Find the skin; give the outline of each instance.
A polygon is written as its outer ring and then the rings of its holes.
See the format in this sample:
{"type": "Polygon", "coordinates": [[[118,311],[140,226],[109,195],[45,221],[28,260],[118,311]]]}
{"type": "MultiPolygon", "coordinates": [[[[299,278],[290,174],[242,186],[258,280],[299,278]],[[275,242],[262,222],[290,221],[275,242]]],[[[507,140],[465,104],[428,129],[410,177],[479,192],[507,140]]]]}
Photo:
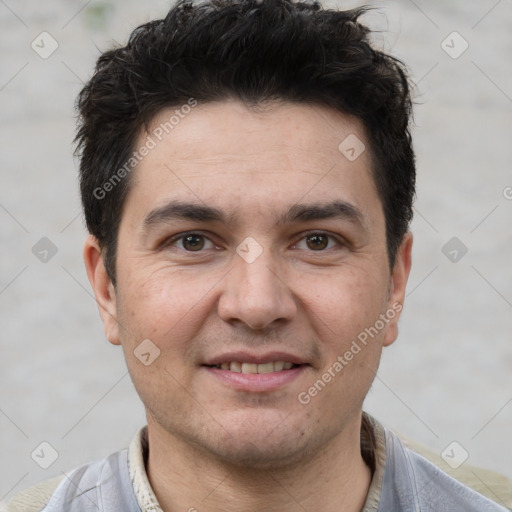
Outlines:
{"type": "MultiPolygon", "coordinates": [[[[85,242],[84,257],[109,342],[123,347],[130,374],[147,412],[149,444],[148,477],[164,511],[196,509],[202,511],[304,510],[359,511],[364,504],[372,475],[360,455],[359,436],[363,401],[376,375],[382,348],[396,340],[399,313],[305,406],[298,401],[299,393],[308,390],[366,328],[373,326],[381,314],[403,302],[411,261],[412,235],[406,233],[391,271],[387,258],[384,215],[371,173],[371,157],[364,129],[359,120],[323,107],[277,102],[256,113],[232,99],[198,106],[138,164],[123,210],[119,233],[116,288],[106,274],[97,240],[91,236],[85,242]],[[290,352],[309,363],[296,379],[271,392],[239,391],[216,378],[203,364],[221,353],[239,350],[260,354],[274,350],[290,352]],[[144,226],[149,213],[175,199],[217,207],[226,213],[226,222],[170,219],[144,226]],[[323,203],[336,200],[351,204],[359,213],[359,220],[342,217],[278,224],[275,218],[297,203],[323,203]],[[368,148],[352,163],[337,148],[352,133],[368,148]],[[255,239],[263,251],[251,264],[238,255],[235,248],[247,237],[255,239]],[[147,338],[160,350],[160,355],[146,367],[133,352],[147,338]],[[191,231],[206,236],[192,239],[202,249],[195,251],[182,239],[168,241],[172,236],[191,231]],[[320,233],[331,237],[312,239],[307,236],[320,233]]],[[[153,126],[168,119],[171,109],[156,116],[153,126]]]]}

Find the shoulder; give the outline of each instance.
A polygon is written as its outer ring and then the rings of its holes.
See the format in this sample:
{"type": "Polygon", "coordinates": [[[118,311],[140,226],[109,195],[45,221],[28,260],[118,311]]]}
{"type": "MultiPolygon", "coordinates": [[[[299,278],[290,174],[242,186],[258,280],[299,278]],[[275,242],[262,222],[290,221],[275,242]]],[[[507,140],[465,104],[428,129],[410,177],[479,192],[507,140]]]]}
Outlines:
{"type": "Polygon", "coordinates": [[[3,512],[96,512],[100,510],[104,512],[116,512],[121,509],[125,512],[139,511],[133,491],[128,470],[127,449],[112,454],[108,457],[85,464],[58,478],[43,482],[16,495],[7,505],[3,512]]]}
{"type": "Polygon", "coordinates": [[[477,486],[479,468],[471,467],[448,474],[443,465],[443,460],[428,450],[422,449],[418,451],[410,448],[393,433],[386,430],[386,465],[383,486],[394,494],[393,499],[400,502],[404,500],[410,505],[410,500],[421,510],[479,512],[496,512],[508,510],[504,506],[510,507],[510,493],[512,485],[506,478],[500,475],[497,481],[495,473],[487,473],[488,477],[492,475],[488,482],[482,481],[477,486]],[[431,456],[432,460],[428,460],[425,455],[431,456]]]}
{"type": "Polygon", "coordinates": [[[2,510],[2,512],[41,512],[46,506],[55,490],[65,477],[61,476],[44,481],[26,489],[15,496],[8,503],[2,510]]]}
{"type": "Polygon", "coordinates": [[[402,439],[402,442],[412,451],[422,456],[445,473],[470,488],[492,500],[495,501],[512,510],[512,480],[497,472],[486,469],[465,463],[455,468],[451,467],[440,455],[425,447],[413,441],[402,439]]]}
{"type": "Polygon", "coordinates": [[[363,413],[373,433],[375,470],[364,511],[380,512],[390,510],[420,510],[424,512],[505,512],[512,509],[512,481],[505,476],[464,463],[455,469],[449,467],[441,455],[403,438],[385,427],[373,417],[363,413]]]}
{"type": "MultiPolygon", "coordinates": [[[[43,482],[28,488],[19,493],[6,503],[0,503],[0,512],[96,512],[100,511],[105,512],[141,512],[132,484],[132,479],[130,463],[128,453],[132,455],[132,467],[138,459],[142,469],[139,471],[144,472],[144,459],[143,455],[145,426],[137,432],[130,444],[130,448],[117,451],[102,459],[95,460],[82,465],[60,476],[43,482]]],[[[141,492],[146,490],[143,484],[141,492]]]]}

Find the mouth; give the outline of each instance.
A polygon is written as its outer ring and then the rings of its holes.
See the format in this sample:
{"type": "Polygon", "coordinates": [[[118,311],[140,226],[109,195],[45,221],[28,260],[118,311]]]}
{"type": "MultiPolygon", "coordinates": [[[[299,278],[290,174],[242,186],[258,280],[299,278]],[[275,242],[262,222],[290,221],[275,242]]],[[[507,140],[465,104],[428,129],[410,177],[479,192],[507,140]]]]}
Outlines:
{"type": "Polygon", "coordinates": [[[310,364],[295,356],[281,352],[276,352],[258,356],[242,352],[237,352],[217,357],[201,365],[215,380],[232,389],[249,392],[265,392],[276,391],[284,388],[305,373],[306,370],[313,368],[310,364]]]}
{"type": "Polygon", "coordinates": [[[237,361],[230,362],[224,362],[214,365],[205,365],[211,368],[215,368],[220,370],[224,370],[237,373],[250,374],[264,374],[284,371],[286,370],[290,370],[301,365],[288,361],[271,361],[263,363],[252,363],[237,361]]]}

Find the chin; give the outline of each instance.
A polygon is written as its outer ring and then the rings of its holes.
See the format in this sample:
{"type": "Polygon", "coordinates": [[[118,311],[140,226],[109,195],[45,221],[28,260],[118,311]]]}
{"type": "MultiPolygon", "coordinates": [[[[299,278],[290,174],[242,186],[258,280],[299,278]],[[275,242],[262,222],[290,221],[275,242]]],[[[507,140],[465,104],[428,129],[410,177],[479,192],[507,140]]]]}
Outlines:
{"type": "Polygon", "coordinates": [[[222,446],[217,445],[212,454],[218,459],[230,465],[236,466],[240,469],[251,469],[271,470],[284,469],[294,465],[298,462],[304,460],[304,455],[305,447],[297,444],[296,440],[291,439],[279,441],[268,439],[256,439],[252,440],[245,438],[239,438],[234,443],[232,438],[227,446],[222,446]]]}
{"type": "Polygon", "coordinates": [[[227,463],[241,468],[260,469],[277,469],[291,466],[307,457],[308,452],[314,453],[315,450],[309,449],[310,445],[316,444],[313,439],[309,439],[307,433],[300,424],[291,424],[282,415],[278,418],[273,415],[261,414],[257,420],[252,414],[243,419],[239,417],[233,422],[222,422],[226,428],[223,435],[219,432],[213,433],[209,440],[203,439],[201,444],[217,458],[227,463]]]}

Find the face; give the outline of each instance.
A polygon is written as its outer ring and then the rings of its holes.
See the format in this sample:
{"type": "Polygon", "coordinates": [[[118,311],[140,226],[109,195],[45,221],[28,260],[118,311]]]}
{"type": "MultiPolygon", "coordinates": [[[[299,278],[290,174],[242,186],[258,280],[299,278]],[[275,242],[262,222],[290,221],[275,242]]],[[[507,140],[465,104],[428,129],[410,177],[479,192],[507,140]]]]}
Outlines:
{"type": "MultiPolygon", "coordinates": [[[[255,113],[233,99],[194,107],[138,164],[124,207],[119,230],[116,289],[109,283],[95,239],[87,239],[84,256],[110,342],[122,345],[133,382],[146,408],[149,426],[220,459],[241,464],[287,464],[318,451],[359,421],[363,401],[375,376],[382,348],[394,341],[410,264],[411,237],[406,235],[391,272],[387,260],[384,213],[372,178],[370,153],[367,148],[355,161],[352,152],[340,152],[340,142],[354,135],[369,148],[364,130],[359,121],[323,107],[281,103],[255,113]]],[[[153,128],[168,120],[174,109],[163,111],[154,119],[153,128]]],[[[139,147],[146,142],[147,134],[141,135],[139,147]]]]}

